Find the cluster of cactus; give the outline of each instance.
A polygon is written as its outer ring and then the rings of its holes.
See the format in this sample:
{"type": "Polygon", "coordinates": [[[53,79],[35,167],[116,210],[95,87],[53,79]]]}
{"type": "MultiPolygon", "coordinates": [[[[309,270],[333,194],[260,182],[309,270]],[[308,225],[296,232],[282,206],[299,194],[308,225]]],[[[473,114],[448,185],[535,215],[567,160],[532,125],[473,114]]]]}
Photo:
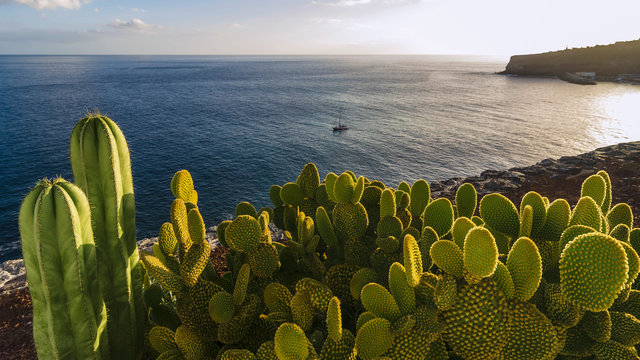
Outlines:
{"type": "Polygon", "coordinates": [[[70,155],[75,185],[59,178],[52,181],[42,179],[23,201],[20,211],[19,220],[23,254],[33,306],[34,340],[39,359],[136,359],[142,355],[145,325],[147,317],[142,297],[143,272],[140,264],[136,240],[134,199],[129,152],[126,141],[121,131],[113,121],[105,116],[94,113],[79,121],[72,131],[70,149],[70,155]]]}
{"type": "MultiPolygon", "coordinates": [[[[220,276],[192,262],[195,285],[187,285],[182,276],[187,250],[165,246],[164,229],[178,226],[172,214],[172,223],[163,225],[157,250],[142,257],[149,275],[157,284],[147,282],[149,291],[159,284],[164,290],[163,303],[155,306],[191,308],[194,314],[179,310],[172,329],[151,313],[154,324],[148,339],[163,359],[351,360],[396,359],[639,359],[635,346],[640,346],[640,291],[635,281],[640,271],[640,229],[634,228],[631,208],[623,202],[612,207],[611,182],[604,170],[585,179],[578,202],[573,209],[565,199],[552,200],[530,191],[521,200],[519,208],[502,194],[488,194],[479,201],[473,185],[465,184],[458,188],[454,203],[444,198],[432,199],[428,182],[402,183],[395,189],[346,171],[339,176],[329,173],[322,182],[314,164],[307,164],[296,181],[271,188],[270,195],[274,207],[257,210],[246,201],[237,205],[235,219],[222,222],[217,228],[219,243],[229,249],[227,256],[228,271],[220,276]],[[283,240],[271,241],[270,221],[284,232],[283,240]]],[[[190,215],[198,211],[195,203],[187,206],[190,215]]]]}

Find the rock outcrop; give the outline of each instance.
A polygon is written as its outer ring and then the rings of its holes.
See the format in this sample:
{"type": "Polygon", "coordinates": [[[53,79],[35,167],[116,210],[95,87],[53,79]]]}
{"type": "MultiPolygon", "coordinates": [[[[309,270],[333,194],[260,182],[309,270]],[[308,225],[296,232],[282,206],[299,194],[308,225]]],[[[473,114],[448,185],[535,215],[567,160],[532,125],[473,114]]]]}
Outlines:
{"type": "Polygon", "coordinates": [[[502,74],[526,75],[531,76],[557,76],[565,73],[586,72],[595,72],[597,79],[606,80],[612,80],[621,74],[640,74],[640,40],[635,40],[606,45],[599,45],[591,47],[570,49],[545,53],[524,55],[513,55],[502,74]]]}

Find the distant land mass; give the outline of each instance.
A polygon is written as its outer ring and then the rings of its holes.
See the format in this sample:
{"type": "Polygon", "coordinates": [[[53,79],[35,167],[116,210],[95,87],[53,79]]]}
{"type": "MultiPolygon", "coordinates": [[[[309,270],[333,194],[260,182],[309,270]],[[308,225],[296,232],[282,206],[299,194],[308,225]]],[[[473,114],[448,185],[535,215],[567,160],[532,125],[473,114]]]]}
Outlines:
{"type": "MultiPolygon", "coordinates": [[[[512,56],[504,71],[499,74],[507,74],[533,76],[561,76],[567,73],[594,73],[596,80],[623,80],[631,74],[640,74],[640,40],[622,41],[607,45],[598,45],[590,47],[569,49],[536,54],[522,55],[516,55],[512,56]]],[[[637,76],[631,76],[633,80],[637,76]]]]}

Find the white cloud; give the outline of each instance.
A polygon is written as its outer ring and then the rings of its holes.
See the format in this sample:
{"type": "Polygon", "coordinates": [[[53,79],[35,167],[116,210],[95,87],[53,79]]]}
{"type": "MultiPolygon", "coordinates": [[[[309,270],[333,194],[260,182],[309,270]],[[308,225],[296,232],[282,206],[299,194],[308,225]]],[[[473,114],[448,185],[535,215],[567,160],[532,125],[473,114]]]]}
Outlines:
{"type": "Polygon", "coordinates": [[[142,30],[149,29],[155,27],[149,24],[144,23],[141,19],[137,18],[133,18],[129,21],[125,21],[118,18],[116,18],[108,25],[116,29],[129,30],[142,30]]]}
{"type": "Polygon", "coordinates": [[[136,8],[132,8],[132,11],[136,12],[147,13],[147,10],[146,9],[136,8]]]}
{"type": "Polygon", "coordinates": [[[25,5],[38,10],[49,9],[61,8],[72,9],[79,9],[83,5],[90,2],[92,0],[0,0],[0,4],[18,4],[25,5]]]}
{"type": "Polygon", "coordinates": [[[242,24],[238,23],[232,23],[230,24],[229,25],[229,26],[236,29],[241,29],[246,27],[242,24]]]}

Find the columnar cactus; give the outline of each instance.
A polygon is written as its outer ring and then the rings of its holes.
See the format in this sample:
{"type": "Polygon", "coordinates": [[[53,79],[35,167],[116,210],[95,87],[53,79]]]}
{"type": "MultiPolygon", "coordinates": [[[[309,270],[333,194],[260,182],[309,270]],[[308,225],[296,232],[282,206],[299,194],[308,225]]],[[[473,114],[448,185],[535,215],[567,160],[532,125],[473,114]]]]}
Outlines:
{"type": "Polygon", "coordinates": [[[75,183],[84,191],[88,198],[91,208],[91,217],[100,268],[98,274],[109,317],[108,325],[112,356],[124,359],[133,359],[138,356],[144,339],[144,324],[146,319],[142,295],[142,274],[136,239],[134,194],[128,146],[122,132],[112,120],[100,114],[91,114],[77,123],[72,132],[70,144],[70,154],[75,183]]]}
{"type": "Polygon", "coordinates": [[[23,254],[29,288],[33,303],[33,331],[37,354],[40,359],[110,359],[107,329],[107,312],[98,281],[98,262],[91,223],[90,204],[80,188],[62,179],[46,180],[40,181],[24,200],[20,209],[19,220],[23,254]]]}

